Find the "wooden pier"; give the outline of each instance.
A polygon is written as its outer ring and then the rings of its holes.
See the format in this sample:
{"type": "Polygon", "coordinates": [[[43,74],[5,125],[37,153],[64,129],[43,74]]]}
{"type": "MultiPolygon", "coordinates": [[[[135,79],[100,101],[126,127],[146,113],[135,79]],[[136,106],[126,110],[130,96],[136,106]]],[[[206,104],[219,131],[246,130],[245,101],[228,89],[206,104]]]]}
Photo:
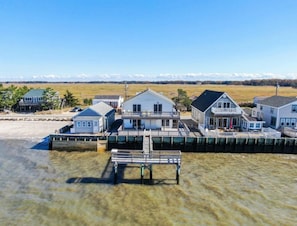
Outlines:
{"type": "Polygon", "coordinates": [[[113,149],[111,151],[111,160],[114,166],[114,183],[117,184],[118,170],[118,165],[135,164],[140,164],[140,170],[141,182],[143,185],[144,177],[144,170],[149,168],[150,174],[150,182],[153,178],[153,164],[176,164],[176,181],[179,185],[180,170],[181,166],[181,151],[177,150],[153,150],[152,139],[151,134],[146,132],[143,137],[143,150],[135,150],[113,149]]]}

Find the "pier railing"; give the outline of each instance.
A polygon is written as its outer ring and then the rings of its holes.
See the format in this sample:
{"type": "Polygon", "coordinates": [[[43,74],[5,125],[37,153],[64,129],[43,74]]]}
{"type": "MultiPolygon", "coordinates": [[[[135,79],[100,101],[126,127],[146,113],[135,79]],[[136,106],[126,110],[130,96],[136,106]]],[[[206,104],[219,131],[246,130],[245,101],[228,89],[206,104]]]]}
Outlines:
{"type": "Polygon", "coordinates": [[[116,162],[119,164],[127,164],[131,163],[138,164],[180,164],[181,162],[181,152],[177,150],[155,151],[152,152],[148,154],[142,152],[138,150],[126,150],[112,149],[111,152],[111,160],[112,162],[116,162]]]}

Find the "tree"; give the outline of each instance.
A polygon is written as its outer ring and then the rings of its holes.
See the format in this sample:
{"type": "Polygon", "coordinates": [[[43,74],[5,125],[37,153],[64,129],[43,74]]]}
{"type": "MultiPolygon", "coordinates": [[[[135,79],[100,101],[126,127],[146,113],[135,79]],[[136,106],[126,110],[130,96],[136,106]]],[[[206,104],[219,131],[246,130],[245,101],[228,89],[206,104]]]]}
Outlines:
{"type": "Polygon", "coordinates": [[[178,89],[177,92],[178,90],[178,96],[172,98],[176,105],[178,110],[186,109],[187,111],[191,110],[191,102],[192,102],[190,98],[187,96],[187,92],[182,89],[178,89]]]}
{"type": "Polygon", "coordinates": [[[74,96],[69,90],[66,90],[66,93],[64,95],[64,106],[69,107],[74,107],[78,105],[79,105],[79,100],[75,97],[74,96]]]}
{"type": "Polygon", "coordinates": [[[42,110],[47,110],[58,109],[60,106],[60,99],[58,93],[51,88],[46,88],[43,94],[43,102],[41,106],[42,108],[42,110]]]}
{"type": "Polygon", "coordinates": [[[83,101],[84,104],[87,105],[91,105],[92,103],[92,99],[90,98],[85,98],[83,101]]]}
{"type": "Polygon", "coordinates": [[[21,87],[17,87],[13,85],[10,86],[6,88],[3,88],[3,86],[0,86],[0,109],[16,110],[18,108],[18,104],[21,99],[22,99],[23,95],[29,91],[28,87],[25,86],[21,87]]]}

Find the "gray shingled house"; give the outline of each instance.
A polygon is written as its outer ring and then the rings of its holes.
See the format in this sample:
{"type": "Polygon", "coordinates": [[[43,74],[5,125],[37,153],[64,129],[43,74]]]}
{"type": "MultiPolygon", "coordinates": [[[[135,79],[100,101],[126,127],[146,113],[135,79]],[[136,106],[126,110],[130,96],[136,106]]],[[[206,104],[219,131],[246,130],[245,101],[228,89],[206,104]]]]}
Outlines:
{"type": "Polygon", "coordinates": [[[33,89],[29,91],[28,91],[19,102],[20,111],[23,112],[34,112],[40,110],[41,110],[41,106],[43,102],[43,95],[45,91],[44,89],[33,89]]]}
{"type": "Polygon", "coordinates": [[[120,109],[124,100],[122,96],[118,95],[96,95],[92,101],[93,106],[94,105],[100,102],[103,102],[107,104],[116,109],[120,109]]]}
{"type": "Polygon", "coordinates": [[[294,128],[296,127],[297,117],[297,98],[295,97],[276,96],[272,96],[260,101],[256,104],[256,115],[258,119],[265,121],[265,126],[270,127],[276,129],[278,129],[282,127],[290,127],[294,128]]]}
{"type": "Polygon", "coordinates": [[[115,109],[103,102],[101,102],[87,108],[79,113],[73,117],[73,121],[74,125],[72,131],[71,129],[71,133],[94,133],[103,132],[110,128],[110,127],[115,120],[115,109]]]}
{"type": "Polygon", "coordinates": [[[223,92],[208,90],[206,90],[192,102],[191,106],[192,118],[197,121],[202,128],[212,129],[223,128],[240,128],[241,124],[241,119],[243,111],[240,107],[227,93],[223,92]]]}

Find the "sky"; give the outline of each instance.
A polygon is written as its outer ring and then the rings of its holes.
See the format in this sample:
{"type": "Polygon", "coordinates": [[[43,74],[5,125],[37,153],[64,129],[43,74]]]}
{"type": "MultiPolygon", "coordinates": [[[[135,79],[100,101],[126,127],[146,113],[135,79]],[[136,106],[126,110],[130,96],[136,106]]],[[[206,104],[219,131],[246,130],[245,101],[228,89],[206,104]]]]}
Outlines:
{"type": "Polygon", "coordinates": [[[283,79],[297,79],[297,0],[129,0],[0,0],[0,81],[122,81],[139,80],[143,81],[176,80],[202,81],[207,80],[240,80],[276,78],[283,79]]]}

